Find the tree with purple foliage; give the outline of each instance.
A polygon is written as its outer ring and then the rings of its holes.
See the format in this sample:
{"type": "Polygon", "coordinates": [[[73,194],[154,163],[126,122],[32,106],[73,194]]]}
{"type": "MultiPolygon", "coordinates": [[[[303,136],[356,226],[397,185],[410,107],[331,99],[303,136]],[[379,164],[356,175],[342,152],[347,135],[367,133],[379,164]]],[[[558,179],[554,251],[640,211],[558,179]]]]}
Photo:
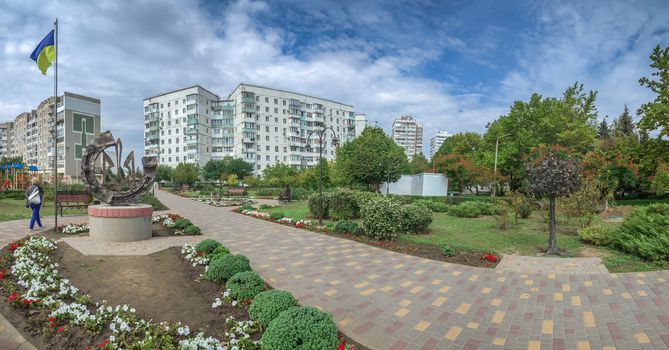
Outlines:
{"type": "Polygon", "coordinates": [[[530,183],[530,191],[541,197],[547,197],[549,200],[549,226],[550,230],[547,254],[560,254],[557,244],[556,233],[556,221],[555,216],[556,198],[566,196],[578,190],[580,186],[580,170],[579,163],[558,146],[549,146],[542,145],[531,152],[531,157],[526,166],[530,183]]]}

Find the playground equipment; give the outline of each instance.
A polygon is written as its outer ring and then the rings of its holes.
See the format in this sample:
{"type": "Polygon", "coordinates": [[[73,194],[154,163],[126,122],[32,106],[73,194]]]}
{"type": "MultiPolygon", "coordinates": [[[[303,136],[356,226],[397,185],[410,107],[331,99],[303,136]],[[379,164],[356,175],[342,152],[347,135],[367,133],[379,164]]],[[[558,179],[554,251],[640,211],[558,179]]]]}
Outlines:
{"type": "Polygon", "coordinates": [[[0,165],[0,177],[1,189],[11,189],[15,190],[27,188],[32,177],[38,175],[38,166],[30,166],[26,167],[21,163],[9,163],[4,165],[0,165]]]}

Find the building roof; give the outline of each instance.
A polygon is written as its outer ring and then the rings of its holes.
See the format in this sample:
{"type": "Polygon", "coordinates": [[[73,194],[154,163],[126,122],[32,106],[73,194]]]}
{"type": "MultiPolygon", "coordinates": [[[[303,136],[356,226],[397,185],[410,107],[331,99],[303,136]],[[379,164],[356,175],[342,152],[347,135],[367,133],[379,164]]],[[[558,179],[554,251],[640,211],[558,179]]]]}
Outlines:
{"type": "Polygon", "coordinates": [[[144,98],[144,101],[155,98],[160,96],[169,94],[193,88],[199,88],[215,96],[219,99],[221,98],[216,94],[207,89],[206,89],[201,86],[196,84],[191,86],[174,90],[167,92],[162,93],[149,97],[144,98]]]}
{"type": "Polygon", "coordinates": [[[227,96],[229,100],[232,95],[232,93],[241,87],[246,86],[266,89],[278,91],[286,93],[301,95],[312,98],[320,99],[322,100],[347,106],[353,109],[355,106],[344,103],[324,98],[316,96],[306,94],[298,92],[281,89],[274,88],[270,87],[242,82],[233,90],[234,91],[227,96]]]}

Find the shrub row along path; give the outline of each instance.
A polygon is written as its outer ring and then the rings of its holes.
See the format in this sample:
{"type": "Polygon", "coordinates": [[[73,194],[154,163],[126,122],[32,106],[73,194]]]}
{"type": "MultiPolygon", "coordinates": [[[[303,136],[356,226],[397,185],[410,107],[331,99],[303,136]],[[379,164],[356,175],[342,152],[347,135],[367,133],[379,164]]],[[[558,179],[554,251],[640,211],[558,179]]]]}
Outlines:
{"type": "MultiPolygon", "coordinates": [[[[203,229],[204,236],[219,240],[236,253],[245,254],[250,258],[253,268],[275,287],[292,292],[303,304],[315,306],[332,313],[340,329],[357,341],[373,349],[597,349],[666,349],[669,345],[669,271],[617,274],[605,272],[587,274],[583,270],[557,269],[564,272],[535,273],[536,267],[523,271],[493,270],[446,263],[397,253],[350,241],[251,218],[231,212],[229,208],[218,208],[159,191],[157,197],[175,212],[188,218],[203,229]]],[[[2,243],[8,233],[18,238],[23,234],[5,228],[8,223],[1,223],[2,243]]],[[[175,239],[174,245],[182,244],[175,239]]]]}
{"type": "Polygon", "coordinates": [[[156,194],[164,204],[201,227],[206,235],[221,241],[235,253],[242,253],[249,257],[255,270],[275,287],[292,292],[303,304],[316,306],[332,313],[340,329],[357,341],[373,349],[547,349],[666,349],[669,345],[669,271],[619,274],[548,273],[542,274],[485,269],[447,263],[396,253],[355,242],[255,219],[231,212],[229,208],[216,208],[160,191],[156,194]]]}

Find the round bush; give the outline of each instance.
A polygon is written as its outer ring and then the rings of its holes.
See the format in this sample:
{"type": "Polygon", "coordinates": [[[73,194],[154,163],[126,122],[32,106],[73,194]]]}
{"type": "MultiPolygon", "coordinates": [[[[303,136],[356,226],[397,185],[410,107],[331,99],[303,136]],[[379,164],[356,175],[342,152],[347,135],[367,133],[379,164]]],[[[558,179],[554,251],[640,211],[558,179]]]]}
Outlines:
{"type": "MultiPolygon", "coordinates": [[[[310,213],[316,218],[320,218],[320,195],[321,194],[317,193],[310,196],[308,200],[308,205],[310,213]]],[[[330,193],[323,193],[323,218],[325,219],[329,218],[329,203],[330,193]]]]}
{"type": "Polygon", "coordinates": [[[442,252],[444,256],[448,257],[452,257],[455,256],[456,252],[456,251],[453,247],[446,245],[444,245],[440,248],[442,248],[442,252]]]}
{"type": "Polygon", "coordinates": [[[234,274],[226,283],[226,288],[228,288],[232,297],[237,300],[251,300],[259,293],[265,290],[265,284],[261,277],[256,273],[252,271],[247,271],[234,274]]]}
{"type": "Polygon", "coordinates": [[[669,204],[656,204],[636,209],[625,218],[623,223],[615,233],[615,245],[620,249],[646,259],[654,261],[665,260],[669,258],[669,204]]]}
{"type": "Polygon", "coordinates": [[[273,290],[263,291],[255,296],[252,303],[249,308],[249,316],[260,323],[262,327],[267,327],[270,322],[278,316],[282,312],[292,307],[298,306],[298,302],[290,292],[278,290],[273,290]]]}
{"type": "Polygon", "coordinates": [[[271,205],[267,204],[261,204],[259,207],[259,209],[264,210],[271,209],[272,207],[271,205]]]}
{"type": "Polygon", "coordinates": [[[329,216],[334,220],[348,220],[357,218],[360,214],[360,209],[352,192],[341,191],[339,192],[335,192],[330,194],[328,209],[329,209],[329,216]]]}
{"type": "Polygon", "coordinates": [[[471,201],[467,201],[457,205],[450,206],[448,210],[448,214],[453,216],[465,218],[475,218],[481,215],[481,210],[479,205],[475,202],[471,201]]]}
{"type": "Polygon", "coordinates": [[[263,349],[280,350],[315,350],[336,349],[338,342],[337,329],[332,317],[328,314],[313,307],[292,307],[280,313],[280,315],[270,322],[261,339],[263,349]]]}
{"type": "Polygon", "coordinates": [[[197,244],[195,247],[196,252],[202,253],[206,255],[211,253],[216,249],[221,246],[222,246],[222,244],[215,240],[211,239],[205,239],[197,244]]]}
{"type": "Polygon", "coordinates": [[[578,230],[578,237],[583,241],[599,246],[604,246],[608,245],[612,243],[614,237],[611,231],[606,229],[601,226],[590,226],[578,230]]]}
{"type": "Polygon", "coordinates": [[[250,263],[248,258],[242,255],[235,255],[229,254],[211,260],[208,266],[207,272],[205,274],[205,278],[216,283],[223,284],[233,276],[240,272],[251,271],[250,263]]]}
{"type": "Polygon", "coordinates": [[[269,215],[270,220],[278,220],[286,216],[285,215],[283,212],[274,212],[269,215]]]}
{"type": "Polygon", "coordinates": [[[337,232],[348,233],[357,233],[358,231],[358,224],[354,222],[347,220],[342,220],[337,222],[334,226],[334,230],[337,232]]]}
{"type": "Polygon", "coordinates": [[[182,218],[175,221],[174,226],[175,229],[184,229],[192,225],[191,221],[187,219],[183,218],[182,218]]]}
{"type": "Polygon", "coordinates": [[[230,254],[230,253],[229,249],[222,245],[221,245],[214,249],[211,254],[211,258],[212,260],[216,258],[217,258],[230,254]]]}
{"type": "Polygon", "coordinates": [[[185,232],[186,234],[191,235],[201,235],[201,230],[198,226],[192,225],[187,227],[186,226],[185,232]]]}
{"type": "Polygon", "coordinates": [[[368,202],[366,206],[362,209],[361,214],[363,221],[362,225],[366,235],[378,240],[390,240],[395,239],[402,230],[400,210],[402,206],[390,198],[380,196],[368,202]]]}
{"type": "Polygon", "coordinates": [[[432,211],[426,206],[419,204],[409,204],[407,205],[403,205],[400,210],[400,222],[402,231],[409,233],[419,233],[426,232],[432,220],[432,211]]]}
{"type": "Polygon", "coordinates": [[[532,206],[531,204],[526,202],[527,203],[523,203],[519,208],[519,213],[521,218],[525,219],[529,218],[532,213],[532,206]]]}
{"type": "Polygon", "coordinates": [[[238,207],[235,211],[240,212],[244,211],[245,210],[255,210],[255,207],[252,205],[248,204],[244,204],[244,205],[238,207]]]}
{"type": "MultiPolygon", "coordinates": [[[[352,191],[351,190],[352,195],[353,195],[357,205],[360,210],[364,207],[370,202],[374,199],[381,197],[381,195],[377,193],[372,192],[352,191]]],[[[362,213],[360,212],[359,216],[361,217],[362,213]]]]}

